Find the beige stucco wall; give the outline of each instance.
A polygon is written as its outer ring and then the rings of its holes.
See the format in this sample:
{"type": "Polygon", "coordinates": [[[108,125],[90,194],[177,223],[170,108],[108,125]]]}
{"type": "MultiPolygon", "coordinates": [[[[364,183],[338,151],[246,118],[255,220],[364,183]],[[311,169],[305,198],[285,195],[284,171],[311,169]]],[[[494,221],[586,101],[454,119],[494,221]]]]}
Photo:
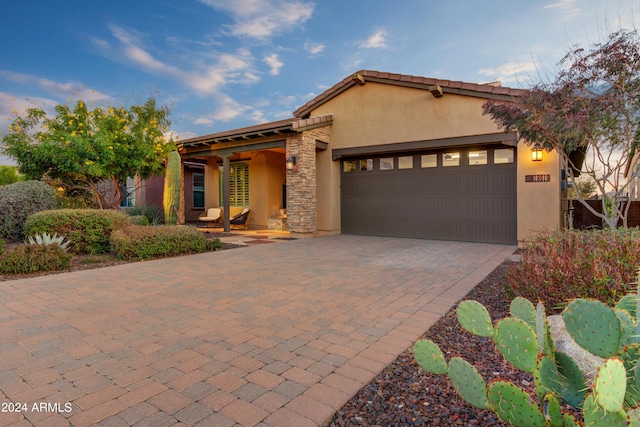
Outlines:
{"type": "MultiPolygon", "coordinates": [[[[251,212],[249,219],[250,227],[267,227],[269,217],[278,216],[282,201],[282,186],[285,182],[285,158],[283,153],[268,151],[246,152],[233,159],[232,163],[236,161],[247,162],[249,166],[249,197],[251,212]]],[[[222,205],[222,197],[219,193],[219,177],[218,162],[221,160],[216,157],[210,157],[205,171],[205,207],[217,207],[222,205]]]]}
{"type": "Polygon", "coordinates": [[[251,152],[251,159],[249,162],[249,186],[250,192],[249,196],[251,212],[249,223],[251,227],[262,227],[266,228],[268,224],[268,218],[278,216],[282,201],[282,186],[285,182],[285,157],[283,153],[278,153],[269,151],[251,152]]]}
{"type": "Polygon", "coordinates": [[[517,193],[518,231],[517,236],[519,244],[529,239],[537,232],[556,229],[561,226],[561,172],[559,155],[556,151],[549,152],[543,151],[543,159],[539,162],[532,162],[531,157],[531,147],[522,141],[518,145],[518,172],[517,193]],[[525,175],[545,175],[550,174],[550,182],[525,182],[525,175]]]}
{"type": "MultiPolygon", "coordinates": [[[[311,116],[333,114],[329,151],[318,153],[317,159],[317,220],[318,230],[328,232],[340,232],[340,161],[331,161],[331,149],[336,149],[496,133],[501,131],[489,117],[482,114],[484,99],[445,93],[441,98],[434,98],[429,91],[391,85],[368,82],[362,86],[354,86],[312,111],[311,116]]],[[[544,161],[539,164],[532,164],[528,147],[521,144],[518,148],[518,239],[524,238],[537,230],[556,228],[560,225],[559,166],[557,155],[545,153],[544,161]],[[539,174],[548,173],[552,174],[551,183],[524,183],[524,174],[539,174]]]]}

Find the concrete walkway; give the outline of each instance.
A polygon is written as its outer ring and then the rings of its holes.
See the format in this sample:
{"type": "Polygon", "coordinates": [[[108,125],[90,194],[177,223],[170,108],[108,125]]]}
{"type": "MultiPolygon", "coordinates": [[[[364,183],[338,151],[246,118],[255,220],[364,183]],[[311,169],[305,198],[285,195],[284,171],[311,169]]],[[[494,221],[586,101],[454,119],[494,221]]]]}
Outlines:
{"type": "Polygon", "coordinates": [[[299,427],[323,425],[356,392],[417,339],[429,326],[515,250],[514,246],[355,236],[329,236],[90,270],[0,283],[0,425],[73,426],[103,425],[108,426],[266,426],[299,427]]]}

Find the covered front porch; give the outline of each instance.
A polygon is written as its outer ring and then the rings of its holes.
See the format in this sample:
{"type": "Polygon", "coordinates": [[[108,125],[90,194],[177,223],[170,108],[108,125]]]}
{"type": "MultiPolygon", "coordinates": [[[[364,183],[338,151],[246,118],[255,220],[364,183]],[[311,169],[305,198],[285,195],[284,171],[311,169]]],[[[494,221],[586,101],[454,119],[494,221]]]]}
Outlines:
{"type": "Polygon", "coordinates": [[[286,231],[297,237],[311,235],[317,230],[316,173],[316,152],[327,149],[332,115],[305,119],[290,119],[178,141],[177,145],[182,159],[184,182],[182,186],[179,212],[182,222],[193,222],[210,207],[219,207],[223,209],[221,221],[222,229],[227,232],[231,229],[230,219],[233,211],[239,208],[250,208],[248,227],[254,229],[283,228],[283,215],[286,215],[286,231]]]}

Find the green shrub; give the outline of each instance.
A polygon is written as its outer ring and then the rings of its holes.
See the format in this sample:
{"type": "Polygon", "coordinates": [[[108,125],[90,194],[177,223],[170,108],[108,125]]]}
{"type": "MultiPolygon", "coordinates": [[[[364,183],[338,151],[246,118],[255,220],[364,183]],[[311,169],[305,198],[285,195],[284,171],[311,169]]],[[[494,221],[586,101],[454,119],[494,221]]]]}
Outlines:
{"type": "Polygon", "coordinates": [[[224,244],[217,238],[213,240],[207,240],[206,243],[206,251],[218,251],[224,249],[224,244]]]}
{"type": "Polygon", "coordinates": [[[145,260],[160,257],[191,253],[197,253],[206,251],[206,239],[202,233],[195,228],[189,227],[161,226],[150,227],[130,225],[114,231],[111,237],[112,247],[118,258],[131,261],[145,260]]]}
{"type": "Polygon", "coordinates": [[[579,231],[558,231],[541,234],[527,244],[522,253],[522,263],[515,263],[510,265],[506,274],[507,290],[511,296],[521,296],[533,301],[543,300],[548,307],[561,307],[569,299],[581,297],[591,298],[610,303],[616,301],[633,287],[636,271],[636,266],[640,264],[640,230],[634,229],[579,231]]]}
{"type": "Polygon", "coordinates": [[[0,186],[0,237],[10,240],[22,240],[24,236],[24,226],[28,216],[34,213],[46,210],[54,209],[58,206],[54,190],[48,185],[40,181],[23,181],[7,185],[0,186]]]}
{"type": "Polygon", "coordinates": [[[57,245],[21,245],[11,251],[5,253],[0,256],[0,273],[20,274],[47,271],[63,270],[69,268],[72,256],[57,245]]]}
{"type": "Polygon", "coordinates": [[[159,206],[155,205],[139,205],[122,209],[127,215],[132,216],[144,215],[148,220],[150,225],[158,225],[162,223],[163,219],[163,214],[162,210],[159,206]]]}
{"type": "Polygon", "coordinates": [[[150,223],[147,217],[143,215],[129,215],[128,218],[129,222],[134,225],[144,226],[148,226],[151,224],[150,223]]]}
{"type": "Polygon", "coordinates": [[[4,251],[4,247],[5,243],[4,239],[0,238],[0,255],[2,255],[4,251]]]}
{"type": "Polygon", "coordinates": [[[110,239],[111,234],[114,229],[124,225],[127,221],[127,217],[123,213],[111,210],[77,209],[62,209],[60,210],[40,212],[29,217],[25,225],[25,233],[29,235],[46,233],[64,235],[70,242],[70,250],[76,253],[97,254],[110,252],[111,248],[110,239]]]}

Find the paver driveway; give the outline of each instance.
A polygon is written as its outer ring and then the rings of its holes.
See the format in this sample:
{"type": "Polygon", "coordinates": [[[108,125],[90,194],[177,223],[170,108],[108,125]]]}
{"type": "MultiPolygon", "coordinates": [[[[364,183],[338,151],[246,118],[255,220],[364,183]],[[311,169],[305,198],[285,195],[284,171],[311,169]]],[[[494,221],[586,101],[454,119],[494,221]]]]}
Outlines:
{"type": "Polygon", "coordinates": [[[368,382],[515,249],[511,246],[354,236],[331,236],[55,275],[0,283],[0,425],[132,425],[275,426],[298,427],[322,425],[362,386],[368,382]]]}

